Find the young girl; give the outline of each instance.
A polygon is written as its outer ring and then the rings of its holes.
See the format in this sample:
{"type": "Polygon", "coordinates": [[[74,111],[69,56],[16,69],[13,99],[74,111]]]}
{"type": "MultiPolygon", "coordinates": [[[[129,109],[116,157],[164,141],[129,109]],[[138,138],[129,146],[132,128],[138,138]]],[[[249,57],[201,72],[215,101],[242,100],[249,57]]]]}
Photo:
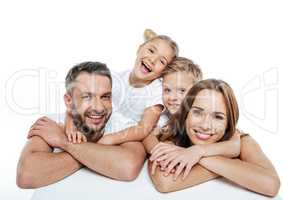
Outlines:
{"type": "Polygon", "coordinates": [[[269,196],[275,196],[279,190],[280,184],[279,178],[272,164],[264,154],[257,143],[248,134],[240,134],[240,156],[234,159],[219,154],[219,148],[204,150],[202,146],[209,146],[223,143],[230,138],[235,136],[236,126],[239,114],[236,100],[232,90],[228,84],[221,80],[209,79],[197,83],[190,90],[181,106],[181,112],[174,118],[170,122],[169,135],[161,135],[161,141],[169,141],[174,144],[164,143],[160,145],[156,145],[152,151],[151,162],[149,164],[150,176],[157,190],[161,192],[168,192],[180,190],[215,178],[221,176],[249,190],[269,196]],[[183,180],[173,178],[180,174],[183,174],[183,180]],[[153,165],[158,161],[159,168],[153,165]],[[174,174],[170,173],[174,168],[174,174]],[[194,167],[190,170],[193,165],[194,167]]]}
{"type": "MultiPolygon", "coordinates": [[[[163,109],[161,97],[162,93],[162,88],[160,79],[162,72],[165,68],[178,54],[178,48],[176,43],[167,36],[157,35],[152,30],[146,30],[144,36],[145,34],[146,41],[139,48],[137,52],[137,57],[135,63],[135,67],[130,71],[125,72],[117,76],[113,77],[113,96],[114,112],[118,112],[124,115],[125,117],[130,118],[136,122],[136,125],[119,132],[106,135],[98,141],[102,144],[120,144],[125,142],[142,140],[144,138],[151,132],[156,124],[163,109]]],[[[68,115],[67,126],[67,130],[66,132],[70,141],[79,143],[86,140],[85,136],[74,128],[73,121],[70,115],[68,115]]]]}

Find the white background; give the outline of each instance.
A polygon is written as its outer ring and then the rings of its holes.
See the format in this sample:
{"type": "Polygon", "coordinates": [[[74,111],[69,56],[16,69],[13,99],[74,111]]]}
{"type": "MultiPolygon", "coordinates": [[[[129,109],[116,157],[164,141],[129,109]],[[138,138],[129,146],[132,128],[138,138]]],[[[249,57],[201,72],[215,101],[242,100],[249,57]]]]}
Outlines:
{"type": "MultiPolygon", "coordinates": [[[[260,144],[277,169],[282,180],[283,176],[282,143],[283,139],[282,114],[282,70],[283,62],[282,58],[283,46],[283,7],[281,1],[249,1],[245,0],[231,1],[224,0],[210,1],[154,1],[150,0],[136,1],[91,1],[51,0],[47,1],[31,0],[21,1],[9,0],[0,2],[0,87],[1,124],[0,157],[0,199],[18,199],[25,200],[31,197],[33,190],[21,190],[15,185],[16,166],[21,150],[25,144],[27,131],[37,117],[50,112],[64,110],[63,99],[63,82],[68,69],[75,64],[84,61],[101,61],[106,63],[112,70],[119,71],[133,67],[137,47],[142,41],[142,33],[145,28],[151,28],[159,33],[168,35],[179,43],[181,55],[192,59],[201,66],[206,79],[210,77],[223,79],[232,86],[237,96],[240,107],[240,115],[239,128],[251,134],[260,144]]],[[[279,195],[283,195],[282,188],[279,195]]]]}

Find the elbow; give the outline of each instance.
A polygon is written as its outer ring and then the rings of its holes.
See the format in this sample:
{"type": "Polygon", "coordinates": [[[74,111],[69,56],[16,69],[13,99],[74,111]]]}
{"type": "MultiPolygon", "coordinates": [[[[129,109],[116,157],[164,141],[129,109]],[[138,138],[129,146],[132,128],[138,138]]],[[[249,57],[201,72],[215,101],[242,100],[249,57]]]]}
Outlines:
{"type": "Polygon", "coordinates": [[[172,192],[172,190],[167,183],[167,181],[162,178],[164,176],[160,174],[154,174],[156,175],[151,175],[151,179],[156,190],[161,193],[167,193],[172,192]]]}
{"type": "Polygon", "coordinates": [[[138,176],[140,172],[143,165],[144,161],[139,161],[135,159],[131,159],[127,162],[126,162],[122,170],[122,177],[120,177],[120,180],[127,181],[134,181],[138,176]]]}
{"type": "Polygon", "coordinates": [[[270,197],[275,197],[278,193],[280,188],[281,182],[280,184],[280,180],[278,176],[273,176],[275,177],[271,177],[269,183],[268,185],[267,183],[267,187],[266,190],[264,194],[270,197]]]}
{"type": "Polygon", "coordinates": [[[28,167],[26,164],[29,161],[20,161],[17,168],[16,183],[19,188],[26,189],[33,189],[39,187],[35,185],[35,181],[33,173],[28,167]]]}
{"type": "Polygon", "coordinates": [[[33,186],[31,176],[30,177],[29,172],[24,169],[18,169],[16,179],[16,183],[19,188],[26,189],[31,189],[35,187],[33,186]]]}

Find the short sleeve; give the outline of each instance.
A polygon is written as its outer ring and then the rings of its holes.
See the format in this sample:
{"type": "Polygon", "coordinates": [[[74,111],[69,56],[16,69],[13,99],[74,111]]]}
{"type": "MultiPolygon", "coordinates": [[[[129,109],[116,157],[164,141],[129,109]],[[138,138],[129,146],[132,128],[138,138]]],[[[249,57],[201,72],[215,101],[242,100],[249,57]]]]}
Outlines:
{"type": "Polygon", "coordinates": [[[153,82],[153,83],[149,85],[150,89],[150,98],[147,99],[146,108],[151,107],[157,105],[163,105],[162,98],[162,83],[160,79],[158,79],[153,82]]]}

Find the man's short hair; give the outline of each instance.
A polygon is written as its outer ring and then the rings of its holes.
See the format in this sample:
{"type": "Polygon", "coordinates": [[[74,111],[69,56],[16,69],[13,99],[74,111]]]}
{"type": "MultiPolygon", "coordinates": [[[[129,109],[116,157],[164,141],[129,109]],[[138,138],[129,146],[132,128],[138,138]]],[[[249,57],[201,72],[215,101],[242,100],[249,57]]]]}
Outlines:
{"type": "Polygon", "coordinates": [[[79,64],[78,64],[71,68],[68,73],[65,79],[65,87],[67,92],[70,93],[71,93],[72,89],[72,84],[76,79],[79,74],[83,72],[90,73],[88,74],[93,74],[105,76],[109,78],[111,84],[112,86],[112,79],[110,71],[106,64],[98,62],[84,62],[79,64]]]}

